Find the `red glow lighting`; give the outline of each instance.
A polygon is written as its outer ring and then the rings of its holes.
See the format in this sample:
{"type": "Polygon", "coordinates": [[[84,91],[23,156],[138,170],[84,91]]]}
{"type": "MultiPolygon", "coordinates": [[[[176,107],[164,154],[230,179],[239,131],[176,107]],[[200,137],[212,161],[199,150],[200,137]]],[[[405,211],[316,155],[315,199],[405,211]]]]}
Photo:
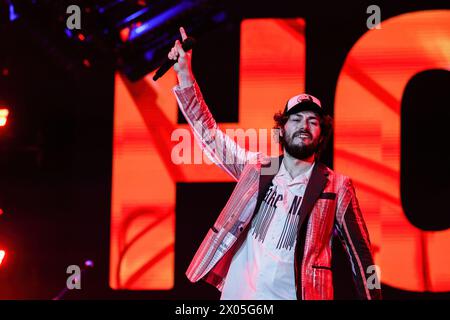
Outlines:
{"type": "Polygon", "coordinates": [[[0,111],[0,125],[1,127],[5,126],[7,122],[7,118],[9,113],[9,110],[6,108],[1,108],[0,111]]]}
{"type": "Polygon", "coordinates": [[[130,32],[130,28],[128,27],[125,28],[120,31],[120,37],[123,42],[126,42],[128,40],[130,32]]]}
{"type": "Polygon", "coordinates": [[[0,250],[0,265],[1,265],[6,255],[6,254],[5,250],[0,250]]]}
{"type": "Polygon", "coordinates": [[[79,35],[78,33],[78,37],[80,41],[84,41],[86,38],[81,32],[79,35]]]}

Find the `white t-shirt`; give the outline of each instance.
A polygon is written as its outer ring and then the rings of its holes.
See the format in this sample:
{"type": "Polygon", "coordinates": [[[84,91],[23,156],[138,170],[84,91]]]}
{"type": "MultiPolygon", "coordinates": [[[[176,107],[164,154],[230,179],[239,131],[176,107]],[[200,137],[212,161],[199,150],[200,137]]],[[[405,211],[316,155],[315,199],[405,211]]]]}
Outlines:
{"type": "Polygon", "coordinates": [[[265,196],[258,212],[253,219],[246,238],[240,248],[233,257],[222,291],[221,300],[275,300],[279,299],[290,300],[296,300],[294,261],[294,253],[297,234],[299,211],[306,187],[314,165],[305,173],[293,179],[282,162],[278,174],[272,179],[272,184],[265,196]]]}

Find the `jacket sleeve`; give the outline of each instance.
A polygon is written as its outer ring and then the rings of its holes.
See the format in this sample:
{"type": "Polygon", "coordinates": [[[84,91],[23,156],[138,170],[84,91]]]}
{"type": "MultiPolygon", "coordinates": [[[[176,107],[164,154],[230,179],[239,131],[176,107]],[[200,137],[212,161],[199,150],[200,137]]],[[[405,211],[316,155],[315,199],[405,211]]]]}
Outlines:
{"type": "Polygon", "coordinates": [[[230,175],[236,180],[238,180],[242,172],[245,165],[250,161],[255,161],[260,158],[261,154],[256,152],[251,152],[241,147],[230,137],[221,131],[204,100],[198,85],[195,81],[193,85],[182,89],[178,85],[172,88],[180,108],[193,132],[195,139],[209,159],[230,175]]]}
{"type": "Polygon", "coordinates": [[[381,285],[377,268],[375,265],[371,251],[371,245],[368,232],[359,206],[354,187],[350,179],[346,178],[340,194],[337,211],[336,228],[350,261],[354,281],[358,295],[360,299],[375,300],[381,299],[381,285]]]}

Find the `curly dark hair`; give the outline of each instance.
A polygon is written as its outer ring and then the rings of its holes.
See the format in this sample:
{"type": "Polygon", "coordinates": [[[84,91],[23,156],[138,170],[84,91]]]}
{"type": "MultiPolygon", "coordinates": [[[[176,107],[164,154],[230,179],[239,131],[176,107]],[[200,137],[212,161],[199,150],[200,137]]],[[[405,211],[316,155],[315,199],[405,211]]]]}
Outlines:
{"type": "MultiPolygon", "coordinates": [[[[319,159],[325,149],[330,138],[333,130],[333,118],[328,115],[322,115],[318,114],[320,120],[321,136],[320,141],[317,147],[315,154],[315,159],[319,159]]],[[[275,122],[274,129],[284,130],[284,126],[288,120],[289,117],[290,116],[281,111],[280,111],[274,114],[273,118],[275,122]]],[[[278,137],[277,137],[281,147],[284,147],[284,141],[278,137]]]]}

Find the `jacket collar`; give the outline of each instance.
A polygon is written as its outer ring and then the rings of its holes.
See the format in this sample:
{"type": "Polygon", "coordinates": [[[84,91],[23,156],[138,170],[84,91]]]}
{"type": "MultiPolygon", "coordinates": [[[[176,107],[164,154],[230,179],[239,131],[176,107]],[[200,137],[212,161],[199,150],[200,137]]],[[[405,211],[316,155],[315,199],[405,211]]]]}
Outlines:
{"type": "MultiPolygon", "coordinates": [[[[299,211],[300,217],[299,225],[301,225],[311,211],[313,207],[326,185],[329,173],[326,166],[320,162],[316,162],[314,166],[306,188],[303,200],[299,211]]],[[[261,173],[260,177],[258,195],[258,203],[260,203],[264,197],[274,177],[278,171],[274,170],[273,174],[265,175],[261,173]]],[[[264,165],[262,166],[278,166],[278,169],[281,164],[283,159],[283,154],[278,157],[272,157],[270,164],[264,165]]]]}
{"type": "Polygon", "coordinates": [[[299,226],[301,226],[311,211],[320,195],[323,191],[326,185],[328,178],[329,172],[324,164],[320,163],[315,163],[310,179],[305,191],[304,198],[301,205],[299,212],[300,217],[299,226]]]}

